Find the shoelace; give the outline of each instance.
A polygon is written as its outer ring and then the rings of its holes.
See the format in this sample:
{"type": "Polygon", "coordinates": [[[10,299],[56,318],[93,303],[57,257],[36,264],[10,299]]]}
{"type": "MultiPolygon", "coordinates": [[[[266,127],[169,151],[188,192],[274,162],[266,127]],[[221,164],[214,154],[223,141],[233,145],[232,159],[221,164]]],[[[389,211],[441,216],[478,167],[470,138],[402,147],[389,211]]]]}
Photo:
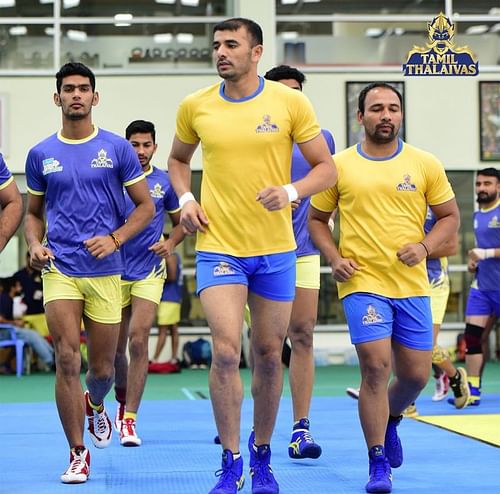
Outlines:
{"type": "Polygon", "coordinates": [[[257,461],[253,467],[253,473],[252,477],[257,480],[257,485],[267,485],[272,483],[273,477],[271,470],[271,468],[269,464],[263,461],[257,461]]]}
{"type": "Polygon", "coordinates": [[[108,425],[107,424],[106,415],[104,411],[100,413],[98,413],[97,424],[97,431],[99,434],[103,434],[107,432],[108,425]]]}
{"type": "Polygon", "coordinates": [[[232,470],[230,466],[225,466],[215,472],[215,476],[220,478],[219,483],[222,483],[228,480],[232,482],[234,481],[236,483],[239,479],[239,478],[232,470]]]}
{"type": "Polygon", "coordinates": [[[122,434],[126,436],[134,436],[136,435],[135,430],[135,423],[131,420],[128,419],[123,422],[122,427],[122,434]]]}
{"type": "MultiPolygon", "coordinates": [[[[312,436],[309,431],[304,431],[302,435],[304,442],[311,443],[313,443],[314,442],[312,436]]],[[[300,441],[300,436],[299,439],[300,441]]]]}
{"type": "Polygon", "coordinates": [[[373,468],[373,474],[376,479],[380,479],[380,478],[385,476],[386,474],[386,465],[385,461],[378,461],[376,460],[372,462],[373,468]]]}
{"type": "Polygon", "coordinates": [[[75,453],[70,465],[69,470],[73,473],[80,469],[81,465],[85,463],[82,459],[83,453],[80,456],[75,453]]]}

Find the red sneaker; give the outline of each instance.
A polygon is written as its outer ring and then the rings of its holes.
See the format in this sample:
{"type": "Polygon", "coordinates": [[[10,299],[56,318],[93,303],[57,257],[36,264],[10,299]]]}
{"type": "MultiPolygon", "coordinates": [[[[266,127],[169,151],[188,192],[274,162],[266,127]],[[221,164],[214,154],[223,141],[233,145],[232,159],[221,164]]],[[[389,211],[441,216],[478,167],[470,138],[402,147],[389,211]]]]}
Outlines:
{"type": "Polygon", "coordinates": [[[90,452],[85,448],[70,449],[70,464],[67,470],[61,476],[61,480],[63,483],[72,484],[85,483],[90,475],[90,452]]]}
{"type": "Polygon", "coordinates": [[[104,407],[100,413],[91,407],[90,403],[89,392],[85,391],[85,399],[86,413],[88,421],[88,430],[92,441],[95,447],[100,448],[108,447],[111,441],[112,429],[111,422],[104,407]]]}

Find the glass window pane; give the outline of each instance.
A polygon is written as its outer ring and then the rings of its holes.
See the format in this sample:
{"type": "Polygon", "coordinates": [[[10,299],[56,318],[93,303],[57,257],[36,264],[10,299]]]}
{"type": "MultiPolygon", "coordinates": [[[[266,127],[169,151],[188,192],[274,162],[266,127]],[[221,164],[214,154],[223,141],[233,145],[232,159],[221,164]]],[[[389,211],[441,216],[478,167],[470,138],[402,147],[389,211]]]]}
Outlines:
{"type": "Polygon", "coordinates": [[[498,0],[453,0],[453,12],[463,14],[483,14],[500,15],[500,4],[498,0]]]}
{"type": "Polygon", "coordinates": [[[61,63],[73,60],[79,60],[95,68],[105,68],[123,69],[129,71],[149,69],[174,68],[180,65],[184,68],[212,67],[211,50],[211,26],[206,23],[194,24],[134,24],[127,26],[103,25],[64,25],[62,29],[61,52],[61,63]]]}
{"type": "Polygon", "coordinates": [[[18,25],[0,25],[0,69],[4,70],[21,69],[26,70],[49,69],[53,67],[53,29],[52,25],[28,25],[20,24],[18,25]]]}
{"type": "Polygon", "coordinates": [[[220,16],[230,16],[233,12],[233,1],[223,0],[125,0],[118,1],[114,0],[79,0],[61,0],[66,3],[67,7],[62,6],[61,11],[61,16],[82,17],[106,17],[113,16],[118,13],[128,13],[133,15],[142,17],[149,16],[205,16],[209,15],[220,16]]]}
{"type": "Polygon", "coordinates": [[[0,8],[0,17],[53,17],[53,3],[47,3],[47,0],[43,1],[43,3],[39,0],[16,0],[14,6],[10,7],[4,7],[0,8]]]}

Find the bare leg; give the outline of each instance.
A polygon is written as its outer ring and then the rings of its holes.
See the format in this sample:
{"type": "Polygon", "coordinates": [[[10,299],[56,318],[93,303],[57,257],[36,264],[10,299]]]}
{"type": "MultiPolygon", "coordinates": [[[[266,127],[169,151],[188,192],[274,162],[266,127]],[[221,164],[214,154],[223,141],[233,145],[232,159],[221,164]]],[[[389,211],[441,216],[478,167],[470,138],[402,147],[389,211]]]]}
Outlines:
{"type": "Polygon", "coordinates": [[[131,309],[131,306],[122,308],[122,320],[120,326],[120,333],[117,346],[117,350],[115,358],[115,387],[121,390],[126,390],[127,386],[128,362],[126,352],[128,340],[128,333],[131,309]]]}
{"type": "Polygon", "coordinates": [[[158,328],[158,335],[156,347],[153,358],[153,362],[157,362],[163,349],[166,342],[166,341],[168,326],[164,325],[160,325],[158,328]]]}
{"type": "Polygon", "coordinates": [[[132,307],[129,325],[129,349],[130,359],[127,383],[127,392],[126,411],[134,413],[138,410],[144,390],[148,369],[148,342],[150,330],[157,310],[157,304],[148,300],[132,296],[132,307]]]}
{"type": "Polygon", "coordinates": [[[314,379],[313,333],[316,320],[318,301],[318,290],[296,287],[296,297],[293,303],[291,318],[288,333],[291,343],[292,350],[289,371],[289,377],[293,406],[294,422],[309,415],[314,379]]]}
{"type": "Polygon", "coordinates": [[[253,351],[254,367],[252,379],[252,393],[254,400],[254,413],[255,445],[269,444],[275,424],[283,383],[283,370],[281,362],[282,347],[291,316],[292,302],[279,302],[266,299],[250,292],[248,299],[252,322],[252,332],[251,343],[253,351]]]}
{"type": "Polygon", "coordinates": [[[214,286],[204,289],[200,294],[201,303],[211,331],[213,346],[212,364],[210,369],[209,384],[211,397],[215,420],[223,449],[230,449],[233,453],[239,451],[240,433],[241,405],[243,397],[243,389],[239,369],[241,349],[241,330],[243,323],[243,311],[247,296],[247,286],[233,284],[214,286]],[[220,310],[222,306],[225,310],[220,310]]]}
{"type": "Polygon", "coordinates": [[[80,342],[81,322],[83,307],[83,301],[73,300],[56,300],[46,304],[45,309],[47,320],[55,351],[56,371],[55,395],[59,416],[70,448],[83,444],[83,438],[84,418],[85,414],[83,392],[80,380],[80,342]]]}
{"type": "Polygon", "coordinates": [[[171,359],[177,361],[178,357],[179,337],[178,329],[178,325],[177,324],[173,324],[169,326],[171,337],[171,359]]]}

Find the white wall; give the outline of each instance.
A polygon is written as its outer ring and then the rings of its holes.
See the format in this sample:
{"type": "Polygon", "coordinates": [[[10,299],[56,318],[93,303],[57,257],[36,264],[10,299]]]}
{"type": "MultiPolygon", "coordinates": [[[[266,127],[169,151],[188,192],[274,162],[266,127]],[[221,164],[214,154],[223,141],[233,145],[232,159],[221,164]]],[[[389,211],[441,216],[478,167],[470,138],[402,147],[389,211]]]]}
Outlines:
{"type": "MultiPolygon", "coordinates": [[[[479,159],[479,80],[498,80],[498,74],[482,74],[478,77],[425,77],[403,78],[400,72],[388,73],[313,73],[306,70],[308,81],[304,90],[315,106],[321,125],[334,133],[339,150],[345,146],[346,109],[345,104],[345,81],[405,80],[407,141],[436,154],[448,168],[458,169],[462,168],[473,169],[485,166],[479,159]]],[[[132,120],[141,118],[153,121],[157,127],[159,147],[157,155],[157,163],[160,167],[165,165],[175,127],[175,115],[178,104],[185,95],[200,88],[218,81],[218,76],[214,75],[116,76],[97,76],[97,88],[101,97],[100,103],[94,110],[94,121],[98,125],[121,134],[128,123],[132,120]]],[[[52,99],[55,85],[55,77],[0,77],[0,94],[5,95],[8,105],[6,122],[7,142],[6,160],[13,173],[23,173],[26,154],[32,145],[60,128],[60,109],[55,106],[52,99]]],[[[195,166],[200,166],[201,159],[197,153],[194,160],[195,166]]],[[[260,66],[262,74],[269,67],[260,66]]]]}

